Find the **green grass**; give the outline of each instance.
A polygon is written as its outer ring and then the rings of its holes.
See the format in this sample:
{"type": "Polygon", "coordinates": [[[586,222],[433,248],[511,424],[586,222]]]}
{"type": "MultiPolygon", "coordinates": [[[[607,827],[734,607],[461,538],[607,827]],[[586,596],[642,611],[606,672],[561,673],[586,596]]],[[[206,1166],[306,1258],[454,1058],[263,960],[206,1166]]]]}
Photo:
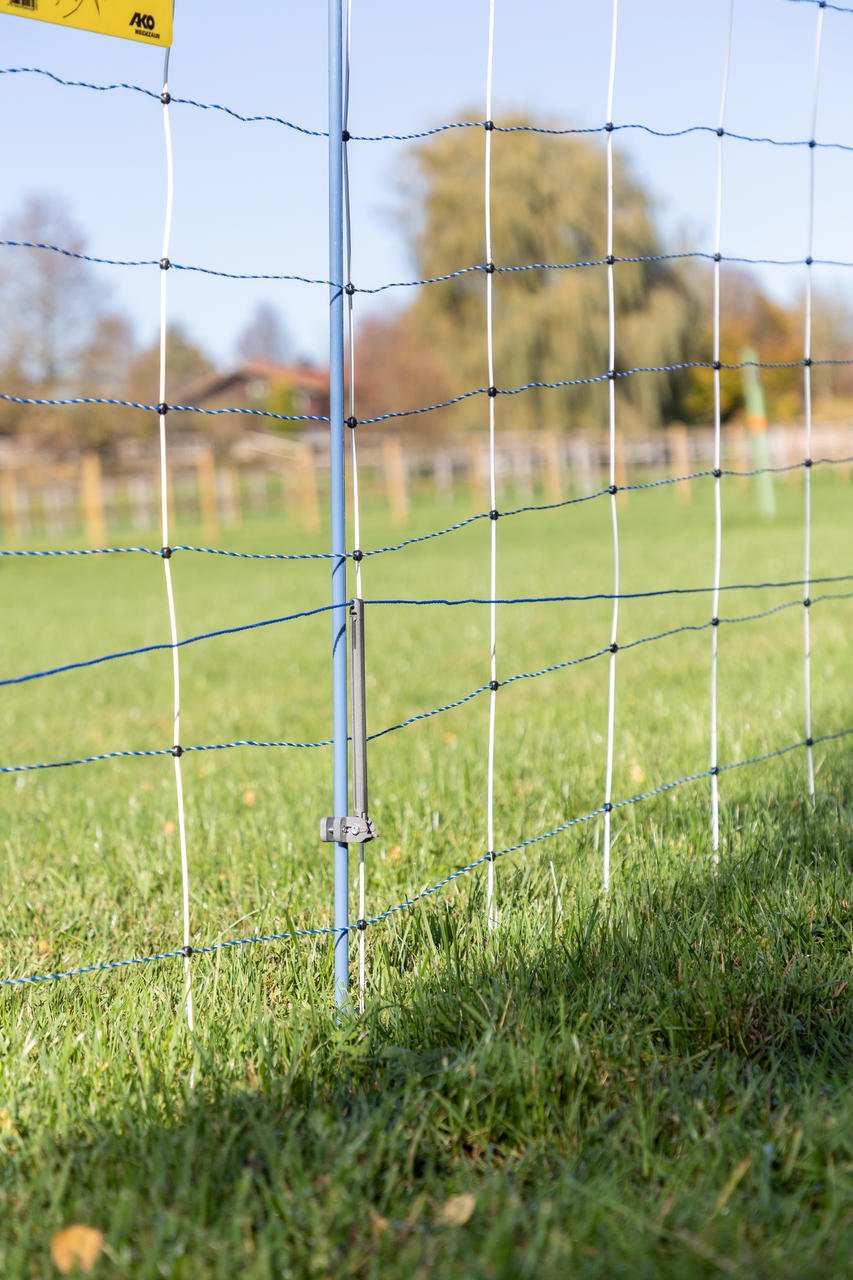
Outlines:
{"type": "MultiPolygon", "coordinates": [[[[337,1021],[330,1001],[331,956],[325,936],[219,952],[193,961],[197,1037],[190,1042],[182,1011],[183,962],[172,961],[0,991],[0,1274],[51,1277],[50,1234],[70,1222],[90,1223],[106,1235],[93,1277],[568,1276],[847,1276],[853,1240],[853,1143],[850,871],[853,800],[847,739],[816,747],[817,798],[806,799],[804,751],[722,775],[722,852],[716,875],[710,853],[707,778],[615,813],[612,892],[600,894],[600,821],[585,823],[497,862],[499,929],[485,931],[483,867],[367,932],[369,991],[365,1014],[337,1021]],[[460,1192],[475,1197],[470,1220],[453,1225],[441,1211],[460,1192]]],[[[1,777],[0,843],[4,887],[0,977],[29,975],[175,949],[182,941],[172,761],[168,756],[1,777]]],[[[329,924],[332,858],[316,837],[331,796],[330,750],[238,750],[185,755],[194,943],[329,924]]],[[[486,696],[377,740],[370,752],[371,807],[380,836],[368,849],[368,914],[415,894],[485,852],[486,696]]],[[[602,804],[608,658],[604,656],[499,690],[495,827],[499,849],[545,832],[602,804]]],[[[182,651],[184,744],[251,738],[314,741],[330,737],[329,615],[190,645],[182,651]]],[[[0,563],[4,605],[3,677],[166,639],[162,564],[150,556],[0,563]]],[[[171,657],[164,651],[3,688],[0,707],[4,765],[171,744],[171,657]]],[[[628,797],[708,767],[708,628],[620,652],[614,797],[628,797]]],[[[488,681],[488,619],[482,606],[368,608],[368,720],[372,732],[467,694],[488,681]]],[[[720,760],[735,761],[802,740],[802,608],[793,606],[762,620],[720,626],[720,760]]],[[[499,521],[499,595],[584,594],[611,590],[610,512],[601,501],[499,521]]],[[[326,563],[251,562],[185,555],[173,559],[180,630],[184,636],[326,604],[326,563]]],[[[696,484],[689,506],[668,489],[634,493],[621,513],[623,591],[711,584],[714,522],[710,486],[696,484]]],[[[488,596],[488,521],[365,563],[366,598],[488,596]]],[[[610,604],[501,606],[498,621],[499,677],[563,663],[607,646],[610,604]]],[[[801,578],[802,491],[781,483],[777,521],[760,521],[749,496],[725,481],[725,584],[801,578]]],[[[853,726],[847,691],[853,601],[835,600],[812,608],[814,736],[853,726]]],[[[848,484],[816,473],[813,575],[846,574],[851,566],[848,484]]],[[[709,596],[683,595],[624,602],[620,644],[709,619],[709,596]]],[[[248,524],[227,543],[242,549],[325,549],[287,524],[248,524]]],[[[720,615],[734,618],[797,599],[798,589],[725,593],[720,615]]],[[[449,524],[467,509],[421,502],[406,536],[449,524]]],[[[365,513],[364,547],[394,541],[379,508],[365,513]]]]}

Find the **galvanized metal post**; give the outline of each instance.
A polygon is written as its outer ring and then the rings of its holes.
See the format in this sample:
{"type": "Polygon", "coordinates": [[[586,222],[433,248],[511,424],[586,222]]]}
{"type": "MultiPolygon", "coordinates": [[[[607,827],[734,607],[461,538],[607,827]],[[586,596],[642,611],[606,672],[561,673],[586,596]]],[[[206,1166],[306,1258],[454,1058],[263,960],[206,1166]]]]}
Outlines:
{"type": "MultiPolygon", "coordinates": [[[[347,673],[347,642],[344,441],[343,220],[343,0],[328,0],[328,72],[329,250],[330,309],[329,345],[331,516],[333,655],[333,724],[334,816],[345,817],[348,813],[347,673]]],[[[334,911],[335,1001],[339,1008],[346,1004],[348,988],[349,917],[348,912],[348,845],[343,842],[334,842],[334,911]]]]}

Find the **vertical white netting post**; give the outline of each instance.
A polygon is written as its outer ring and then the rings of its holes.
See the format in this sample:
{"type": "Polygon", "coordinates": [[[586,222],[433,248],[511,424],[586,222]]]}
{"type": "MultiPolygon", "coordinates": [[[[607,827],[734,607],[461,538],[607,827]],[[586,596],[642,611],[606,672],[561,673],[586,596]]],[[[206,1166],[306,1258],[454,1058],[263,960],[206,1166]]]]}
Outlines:
{"type": "MultiPolygon", "coordinates": [[[[343,107],[343,137],[344,261],[346,308],[346,328],[348,375],[348,414],[346,422],[349,429],[351,448],[353,515],[353,538],[356,586],[355,595],[358,600],[363,600],[359,478],[356,433],[357,424],[355,394],[356,369],[355,364],[355,347],[354,286],[352,282],[352,227],[350,187],[348,114],[350,93],[351,53],[352,0],[347,0],[346,13],[343,107]]],[[[358,890],[358,937],[359,1013],[364,1011],[366,984],[366,879],[365,846],[363,842],[359,846],[358,890]]]]}
{"type": "Polygon", "coordinates": [[[613,549],[613,599],[609,667],[607,731],[603,845],[603,889],[609,890],[610,872],[612,789],[615,723],[617,633],[619,612],[620,568],[616,473],[616,411],[615,396],[616,374],[616,348],[614,254],[613,110],[618,18],[618,0],[613,0],[607,106],[606,177],[606,244],[608,311],[608,426],[609,484],[613,549]]]}
{"type": "Polygon", "coordinates": [[[166,396],[167,312],[167,280],[174,195],[174,167],[169,108],[169,49],[165,51],[162,94],[167,181],[160,282],[160,332],[158,416],[159,424],[162,553],[170,627],[173,682],[173,749],[182,881],[183,933],[183,948],[185,960],[185,1003],[188,1026],[191,1033],[194,1027],[190,957],[192,953],[190,934],[188,861],[181,764],[180,725],[180,670],[178,637],[171,568],[171,549],[169,537],[166,426],[168,407],[166,396]]]}
{"type": "Polygon", "coordinates": [[[713,464],[714,486],[714,566],[711,625],[710,722],[711,820],[713,863],[719,863],[718,711],[717,698],[718,644],[722,546],[721,439],[720,283],[724,121],[728,87],[732,34],[734,0],[730,0],[726,47],[717,131],[716,184],[714,231],[713,294],[713,372],[714,458],[713,464]]]}
{"type": "Polygon", "coordinates": [[[495,402],[497,391],[495,381],[493,331],[493,293],[494,265],[492,249],[491,210],[491,175],[493,120],[492,115],[495,2],[490,0],[486,84],[485,152],[484,157],[484,217],[486,268],[486,336],[488,379],[489,428],[490,535],[490,687],[487,776],[487,924],[490,929],[496,925],[495,891],[494,786],[494,762],[497,688],[496,640],[497,550],[497,505],[495,439],[495,402]]]}
{"type": "Polygon", "coordinates": [[[812,740],[811,691],[810,577],[811,545],[812,392],[811,368],[812,360],[812,273],[814,238],[815,180],[815,139],[817,119],[824,6],[818,5],[815,43],[809,162],[805,312],[804,319],[804,444],[805,448],[804,469],[804,558],[803,581],[804,699],[805,736],[809,796],[815,796],[815,786],[812,740]]]}

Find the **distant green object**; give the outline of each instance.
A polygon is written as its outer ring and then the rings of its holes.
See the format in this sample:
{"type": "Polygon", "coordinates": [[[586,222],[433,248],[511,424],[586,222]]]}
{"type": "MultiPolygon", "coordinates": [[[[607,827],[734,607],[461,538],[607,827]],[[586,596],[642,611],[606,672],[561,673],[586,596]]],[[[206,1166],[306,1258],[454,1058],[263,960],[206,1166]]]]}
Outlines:
{"type": "Polygon", "coordinates": [[[741,353],[744,401],[747,419],[755,477],[759,512],[768,519],[776,516],[776,504],[773,477],[770,467],[770,457],[767,439],[767,419],[763,388],[761,383],[758,353],[752,348],[744,348],[741,353]]]}

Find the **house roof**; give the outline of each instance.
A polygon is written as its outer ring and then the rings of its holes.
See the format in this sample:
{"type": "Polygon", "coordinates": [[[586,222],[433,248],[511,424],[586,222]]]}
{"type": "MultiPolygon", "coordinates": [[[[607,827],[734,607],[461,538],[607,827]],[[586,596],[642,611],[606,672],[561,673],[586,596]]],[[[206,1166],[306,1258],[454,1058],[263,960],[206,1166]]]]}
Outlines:
{"type": "Polygon", "coordinates": [[[219,399],[231,393],[239,394],[239,390],[251,382],[261,381],[278,386],[286,386],[295,391],[302,391],[317,396],[328,389],[328,369],[303,364],[287,365],[261,361],[249,361],[232,368],[212,374],[189,389],[187,394],[193,404],[202,405],[207,401],[219,399]]]}

